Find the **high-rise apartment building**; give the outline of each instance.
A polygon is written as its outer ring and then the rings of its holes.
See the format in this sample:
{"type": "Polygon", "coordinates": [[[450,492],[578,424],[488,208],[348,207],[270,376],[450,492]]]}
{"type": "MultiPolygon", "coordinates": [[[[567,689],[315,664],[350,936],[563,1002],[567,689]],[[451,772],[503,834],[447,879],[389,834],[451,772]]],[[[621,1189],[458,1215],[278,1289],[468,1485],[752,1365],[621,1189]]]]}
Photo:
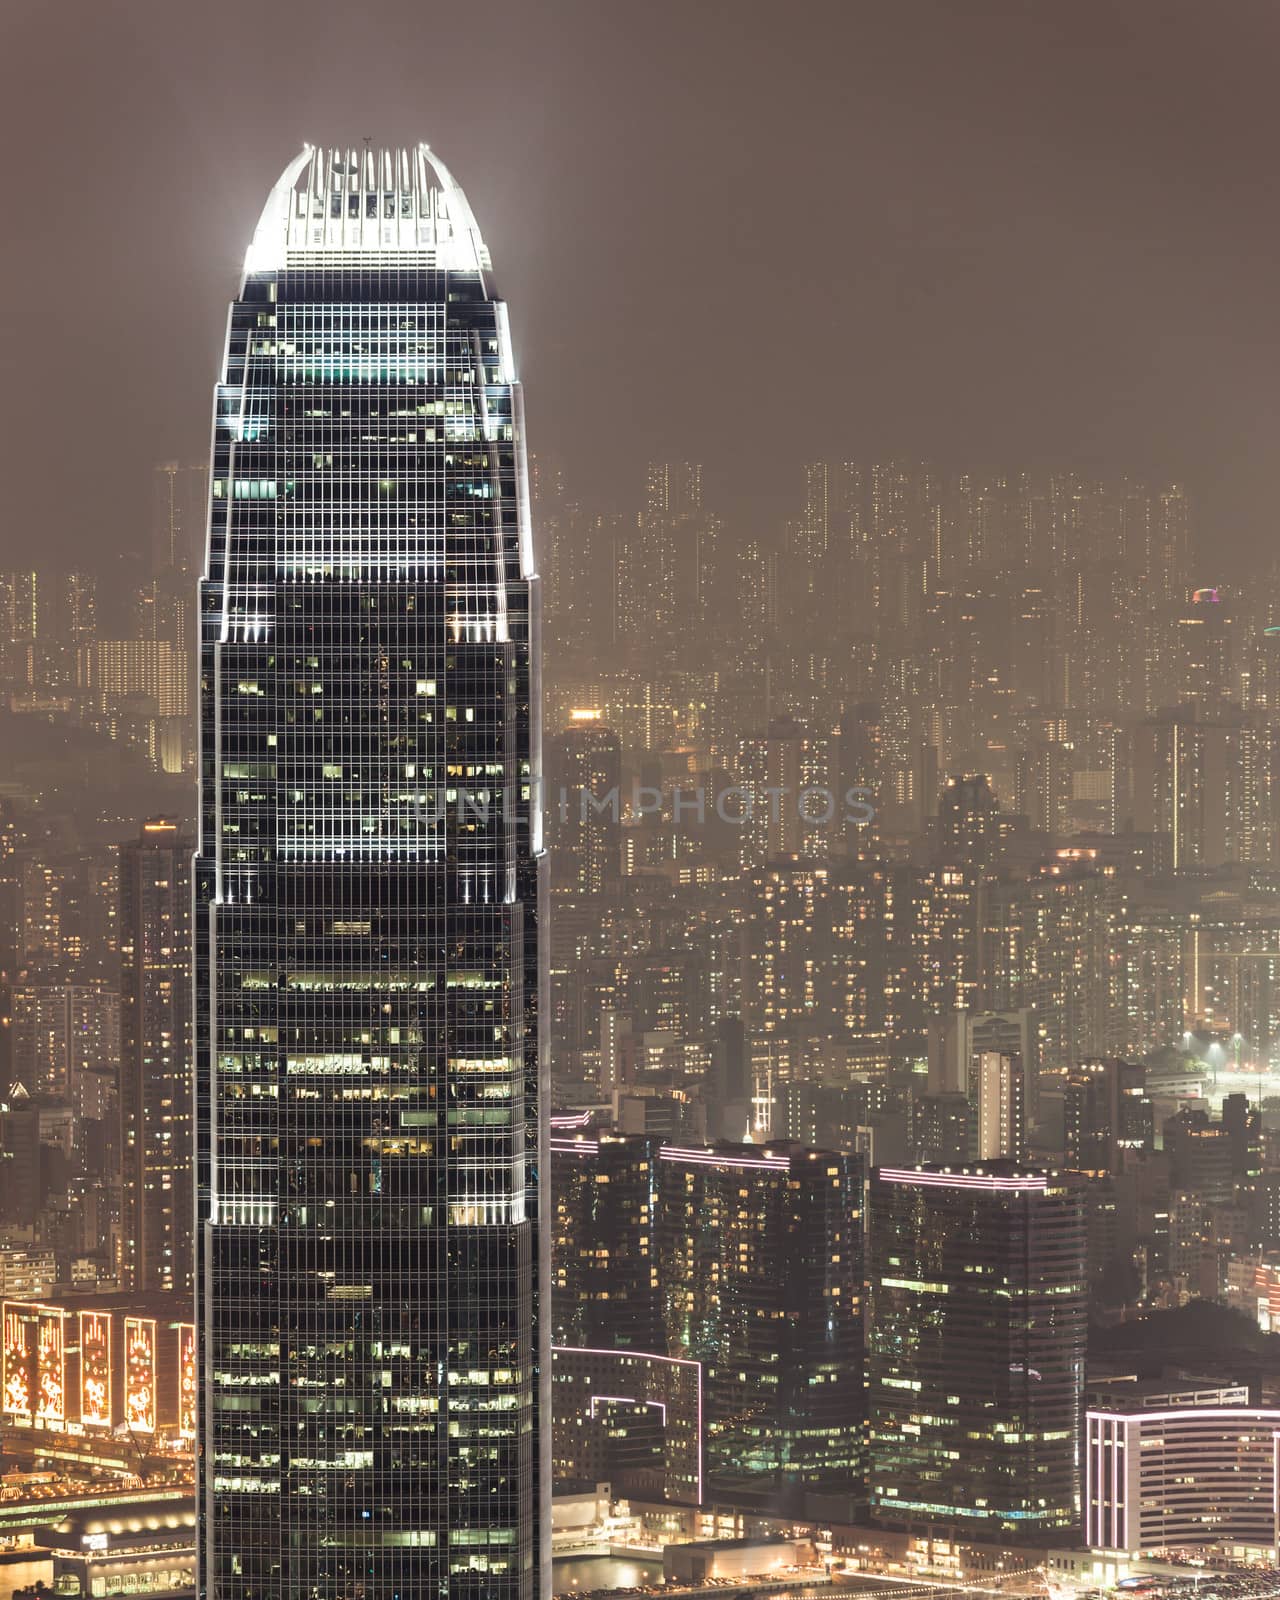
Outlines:
{"type": "Polygon", "coordinates": [[[1118,1059],[1089,1059],[1067,1068],[1064,1081],[1065,1160],[1068,1168],[1100,1174],[1116,1174],[1122,1170],[1125,1151],[1154,1148],[1154,1114],[1145,1086],[1145,1070],[1142,1064],[1118,1059]]]}
{"type": "Polygon", "coordinates": [[[1027,1117],[1026,1107],[1027,1095],[1023,1061],[1019,1054],[982,1049],[975,1057],[970,1072],[970,1098],[973,1110],[974,1159],[983,1162],[994,1159],[1022,1160],[1025,1152],[1027,1117]]]}
{"type": "Polygon", "coordinates": [[[201,807],[195,895],[199,1344],[200,1348],[199,1588],[218,1600],[335,1600],[352,1595],[530,1600],[549,1593],[548,1409],[538,996],[538,655],[522,405],[506,315],[470,205],[445,166],[425,147],[302,152],[272,191],[246,260],[215,404],[208,573],[201,586],[201,807]]]}
{"type": "Polygon", "coordinates": [[[915,1146],[917,1158],[924,1163],[951,1166],[964,1166],[970,1158],[973,1112],[969,1095],[954,1091],[928,1092],[918,1099],[915,1109],[915,1146]]]}
{"type": "Polygon", "coordinates": [[[929,1023],[926,1033],[928,1080],[928,1125],[921,1124],[919,1146],[924,1160],[944,1160],[942,1155],[924,1154],[927,1150],[956,1149],[955,1098],[966,1101],[967,1152],[963,1160],[1023,1159],[1028,1131],[1034,1124],[1038,1110],[1038,1038],[1033,1013],[1025,1009],[1003,1012],[972,1012],[961,1010],[929,1023]]]}
{"type": "Polygon", "coordinates": [[[820,860],[832,854],[836,833],[836,816],[846,809],[836,792],[835,740],[789,718],[773,720],[765,734],[742,739],[737,755],[737,776],[741,788],[733,803],[726,799],[725,811],[739,822],[739,860],[743,870],[757,869],[788,855],[820,860]]]}
{"type": "Polygon", "coordinates": [[[143,750],[151,764],[163,771],[176,773],[188,766],[191,671],[186,639],[163,636],[164,631],[150,626],[149,598],[155,599],[155,590],[148,589],[139,596],[139,625],[147,630],[141,637],[119,640],[98,639],[80,649],[78,657],[78,681],[88,721],[143,750]]]}
{"type": "Polygon", "coordinates": [[[988,898],[983,932],[987,999],[997,1007],[1030,1011],[1035,1018],[1040,1065],[1049,1070],[1066,1067],[1086,1056],[1107,1056],[1152,1046],[1133,1043],[1133,1025],[1126,1010],[1127,965],[1118,958],[1131,910],[1124,885],[1113,871],[1100,871],[1094,862],[1053,859],[1025,881],[1000,884],[988,898]]]}
{"type": "Polygon", "coordinates": [[[956,1011],[931,1023],[927,1032],[929,1093],[968,1093],[977,1057],[981,1052],[997,1052],[1020,1057],[1029,1086],[1033,1084],[1038,1071],[1037,1034],[1034,1015],[1027,1008],[1006,1011],[956,1011]]]}
{"type": "Polygon", "coordinates": [[[914,1034],[923,1036],[930,1022],[943,1015],[973,1007],[981,995],[982,978],[980,933],[986,894],[985,876],[977,869],[955,866],[941,866],[901,873],[900,898],[906,912],[905,926],[893,930],[911,981],[900,983],[903,1023],[914,1034]]]}
{"type": "Polygon", "coordinates": [[[998,802],[986,774],[950,775],[941,792],[936,823],[937,860],[940,864],[981,870],[991,863],[997,851],[1001,828],[998,802]]]}
{"type": "Polygon", "coordinates": [[[748,986],[743,1009],[753,1033],[800,1038],[817,1035],[878,1033],[885,1029],[889,1010],[889,963],[884,933],[894,888],[887,872],[855,864],[829,863],[792,857],[780,859],[750,874],[746,881],[746,923],[743,938],[748,986]]]}
{"type": "Polygon", "coordinates": [[[1277,821],[1280,817],[1280,750],[1272,716],[1219,706],[1206,718],[1194,702],[1167,709],[1134,727],[1131,738],[1132,816],[1138,829],[1168,835],[1174,872],[1237,861],[1267,864],[1276,858],[1277,821]]]}
{"type": "Polygon", "coordinates": [[[1187,587],[1195,554],[1195,544],[1191,503],[1186,491],[1180,484],[1169,484],[1159,495],[1155,515],[1151,556],[1148,566],[1148,577],[1154,591],[1170,598],[1180,597],[1187,587]]]}
{"type": "Polygon", "coordinates": [[[1048,740],[1038,740],[1028,744],[1019,759],[1017,770],[1016,807],[1018,814],[1027,818],[1033,828],[1052,834],[1070,833],[1074,777],[1077,757],[1070,743],[1048,740]]]}
{"type": "Polygon", "coordinates": [[[209,467],[207,463],[188,465],[168,461],[155,467],[152,484],[153,506],[151,534],[152,575],[163,579],[173,573],[191,580],[199,574],[205,550],[209,485],[209,467]]]}
{"type": "Polygon", "coordinates": [[[574,894],[608,894],[616,891],[621,875],[622,826],[621,748],[618,736],[604,721],[599,711],[589,708],[571,710],[567,727],[546,740],[545,761],[549,789],[544,799],[552,858],[552,889],[574,894]]]}
{"type": "Polygon", "coordinates": [[[157,818],[145,822],[138,837],[122,846],[119,855],[121,965],[119,1106],[122,1189],[122,1287],[146,1293],[165,1290],[192,1291],[192,1169],[191,838],[171,819],[157,818]]]}
{"type": "MultiPolygon", "coordinates": [[[[75,984],[57,981],[38,981],[15,984],[11,993],[12,1081],[22,1084],[28,1091],[76,1098],[81,1075],[87,1071],[114,1070],[120,1042],[120,1006],[118,992],[104,983],[75,984]]],[[[182,953],[184,967],[189,965],[189,940],[182,953]]],[[[183,1156],[189,1162],[189,1140],[183,1156]]]]}
{"type": "Polygon", "coordinates": [[[78,652],[92,643],[97,631],[97,581],[92,575],[77,571],[53,573],[33,570],[0,573],[0,684],[7,693],[18,698],[65,693],[76,685],[78,652]]]}
{"type": "Polygon", "coordinates": [[[1033,1541],[1076,1526],[1082,1509],[1079,1450],[1086,1326],[1084,1216],[1080,1196],[1060,1177],[1004,1161],[964,1168],[879,1169],[871,1182],[868,1350],[872,1511],[888,1525],[943,1525],[962,1537],[1033,1541]]]}
{"type": "Polygon", "coordinates": [[[648,653],[671,648],[679,640],[687,651],[695,646],[696,630],[717,618],[714,594],[718,524],[703,508],[701,465],[687,462],[654,462],[647,467],[645,508],[617,546],[619,633],[625,643],[648,653]]]}

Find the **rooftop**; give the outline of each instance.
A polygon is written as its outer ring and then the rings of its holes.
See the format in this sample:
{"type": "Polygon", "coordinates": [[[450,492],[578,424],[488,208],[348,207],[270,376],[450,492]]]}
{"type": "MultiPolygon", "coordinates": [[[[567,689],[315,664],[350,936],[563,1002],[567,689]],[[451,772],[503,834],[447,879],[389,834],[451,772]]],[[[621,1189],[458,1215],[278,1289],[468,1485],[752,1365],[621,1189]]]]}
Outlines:
{"type": "Polygon", "coordinates": [[[266,203],[246,257],[245,276],[290,266],[391,265],[422,266],[446,270],[484,272],[492,263],[466,196],[441,159],[424,143],[411,148],[320,149],[307,144],[283,172],[266,203]]]}

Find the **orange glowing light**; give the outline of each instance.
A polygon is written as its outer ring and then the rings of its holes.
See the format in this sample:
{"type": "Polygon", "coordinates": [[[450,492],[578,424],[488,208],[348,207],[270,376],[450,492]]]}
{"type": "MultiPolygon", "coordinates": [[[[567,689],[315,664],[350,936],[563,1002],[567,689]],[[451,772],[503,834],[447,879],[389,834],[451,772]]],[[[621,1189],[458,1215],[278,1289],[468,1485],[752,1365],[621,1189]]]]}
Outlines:
{"type": "Polygon", "coordinates": [[[196,1435],[196,1374],[195,1331],[194,1324],[179,1324],[179,1436],[186,1439],[194,1439],[196,1435]]]}
{"type": "Polygon", "coordinates": [[[3,1394],[3,1414],[13,1416],[31,1416],[35,1376],[35,1335],[36,1319],[31,1308],[25,1304],[6,1302],[3,1308],[3,1370],[0,1382],[3,1394]]]}
{"type": "Polygon", "coordinates": [[[56,1308],[40,1307],[38,1313],[36,1403],[36,1416],[48,1423],[61,1424],[66,1420],[64,1313],[56,1308]]]}
{"type": "Polygon", "coordinates": [[[125,1352],[125,1422],[131,1432],[154,1433],[156,1428],[156,1325],[155,1320],[127,1317],[124,1324],[125,1352]]]}
{"type": "Polygon", "coordinates": [[[81,1421],[86,1427],[111,1427],[111,1319],[108,1313],[81,1311],[80,1316],[81,1367],[81,1421]]]}

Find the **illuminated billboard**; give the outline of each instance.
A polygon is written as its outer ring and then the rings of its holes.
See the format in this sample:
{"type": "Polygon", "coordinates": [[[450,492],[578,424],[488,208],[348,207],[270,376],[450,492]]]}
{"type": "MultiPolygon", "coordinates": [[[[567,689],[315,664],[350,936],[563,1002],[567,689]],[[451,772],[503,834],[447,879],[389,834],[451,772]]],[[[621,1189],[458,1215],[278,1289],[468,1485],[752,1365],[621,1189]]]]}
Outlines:
{"type": "Polygon", "coordinates": [[[66,1420],[66,1372],[64,1330],[64,1311],[48,1307],[36,1307],[37,1315],[36,1417],[47,1424],[62,1426],[66,1420]]]}
{"type": "Polygon", "coordinates": [[[18,1302],[5,1302],[3,1306],[3,1337],[1,1386],[3,1393],[3,1415],[31,1417],[36,1386],[36,1353],[37,1319],[34,1308],[27,1304],[18,1302]]]}
{"type": "Polygon", "coordinates": [[[125,1422],[130,1431],[138,1433],[154,1433],[156,1429],[156,1323],[154,1319],[126,1317],[124,1324],[125,1356],[125,1422]]]}
{"type": "Polygon", "coordinates": [[[81,1377],[81,1421],[84,1426],[109,1428],[111,1424],[112,1378],[112,1327],[110,1314],[103,1312],[81,1311],[80,1316],[81,1377]]]}
{"type": "Polygon", "coordinates": [[[182,1323],[178,1325],[179,1345],[179,1380],[178,1429],[180,1437],[193,1440],[196,1436],[196,1374],[195,1329],[193,1324],[182,1323]]]}

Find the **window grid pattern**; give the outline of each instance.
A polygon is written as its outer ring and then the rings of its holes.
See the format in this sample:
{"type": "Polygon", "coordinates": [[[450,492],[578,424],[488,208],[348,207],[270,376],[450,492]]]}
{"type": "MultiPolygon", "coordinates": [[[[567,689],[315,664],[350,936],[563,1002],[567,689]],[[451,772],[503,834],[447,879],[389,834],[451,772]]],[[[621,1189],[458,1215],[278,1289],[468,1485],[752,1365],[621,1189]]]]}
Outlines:
{"type": "Polygon", "coordinates": [[[222,1600],[380,1596],[529,1600],[541,1592],[544,1476],[540,1421],[547,1378],[537,1295],[544,1253],[540,1218],[535,651],[517,388],[511,380],[505,320],[479,273],[387,268],[374,258],[360,268],[295,263],[249,276],[233,309],[225,376],[216,396],[210,539],[202,600],[201,845],[196,859],[198,1276],[202,1401],[200,1588],[222,1600]]]}

